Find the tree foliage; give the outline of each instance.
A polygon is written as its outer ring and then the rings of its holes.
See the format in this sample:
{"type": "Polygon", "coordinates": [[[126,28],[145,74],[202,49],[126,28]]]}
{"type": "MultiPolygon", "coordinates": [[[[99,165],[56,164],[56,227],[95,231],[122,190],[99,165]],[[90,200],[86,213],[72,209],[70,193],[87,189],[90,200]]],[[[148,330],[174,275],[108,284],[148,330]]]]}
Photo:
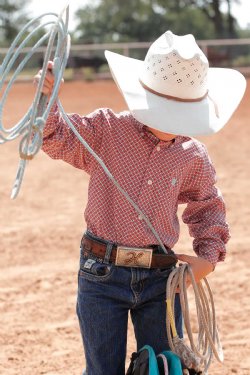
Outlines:
{"type": "Polygon", "coordinates": [[[231,11],[232,3],[234,2],[238,4],[241,2],[237,0],[176,0],[177,4],[181,7],[198,7],[204,14],[209,21],[212,22],[215,31],[216,37],[223,38],[232,37],[232,38],[237,36],[236,29],[237,24],[236,20],[232,15],[231,11]],[[227,9],[225,13],[221,10],[222,6],[227,9]]]}
{"type": "MultiPolygon", "coordinates": [[[[243,31],[237,27],[237,23],[231,12],[231,7],[234,2],[240,4],[240,0],[89,0],[88,4],[78,10],[76,14],[77,26],[72,34],[73,38],[73,42],[82,43],[95,43],[112,42],[135,41],[151,41],[167,30],[171,30],[178,35],[190,33],[194,34],[197,39],[206,39],[234,37],[241,36],[243,31]]],[[[32,0],[0,0],[0,46],[8,46],[17,34],[23,25],[28,22],[28,17],[24,7],[32,0]]]]}
{"type": "Polygon", "coordinates": [[[153,40],[162,33],[169,29],[178,34],[192,33],[199,39],[218,38],[237,37],[237,24],[235,19],[231,13],[231,6],[233,2],[239,2],[236,0],[125,0],[95,0],[86,6],[78,10],[76,15],[78,23],[74,37],[78,42],[89,43],[124,41],[149,41],[153,40]]]}
{"type": "Polygon", "coordinates": [[[25,11],[25,5],[31,0],[0,0],[0,40],[1,46],[8,46],[12,41],[20,30],[23,25],[27,23],[28,19],[27,13],[25,11]]]}

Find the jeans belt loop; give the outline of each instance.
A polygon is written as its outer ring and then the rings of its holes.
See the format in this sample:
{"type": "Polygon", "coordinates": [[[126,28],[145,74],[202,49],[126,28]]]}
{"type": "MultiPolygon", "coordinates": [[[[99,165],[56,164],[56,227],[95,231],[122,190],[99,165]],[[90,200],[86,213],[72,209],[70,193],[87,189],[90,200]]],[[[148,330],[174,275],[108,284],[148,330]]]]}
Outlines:
{"type": "Polygon", "coordinates": [[[109,242],[108,241],[106,248],[106,250],[104,258],[103,263],[108,264],[109,264],[111,253],[113,248],[113,244],[109,242]]]}

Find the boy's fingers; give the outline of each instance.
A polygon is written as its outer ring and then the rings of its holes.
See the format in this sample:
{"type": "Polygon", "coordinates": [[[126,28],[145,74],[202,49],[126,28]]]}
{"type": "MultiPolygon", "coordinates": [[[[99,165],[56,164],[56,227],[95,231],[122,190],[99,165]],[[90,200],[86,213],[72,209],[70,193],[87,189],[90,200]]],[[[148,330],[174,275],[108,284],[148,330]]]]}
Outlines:
{"type": "Polygon", "coordinates": [[[48,61],[47,68],[48,70],[52,70],[54,66],[54,65],[53,61],[48,61]]]}
{"type": "Polygon", "coordinates": [[[43,88],[42,93],[47,96],[50,95],[50,90],[46,88],[43,88]]]}
{"type": "Polygon", "coordinates": [[[37,85],[39,80],[36,75],[33,79],[33,83],[36,85],[37,85]]]}
{"type": "MultiPolygon", "coordinates": [[[[41,92],[46,95],[49,95],[51,93],[53,86],[53,84],[52,84],[46,80],[45,81],[42,87],[41,92]]],[[[40,78],[39,75],[38,77],[34,77],[33,83],[37,86],[39,82],[40,78]]]]}
{"type": "MultiPolygon", "coordinates": [[[[45,79],[43,85],[49,85],[53,86],[54,82],[54,77],[52,73],[48,71],[46,74],[45,79]]],[[[38,84],[41,78],[41,72],[43,71],[39,71],[38,74],[35,75],[33,81],[36,84],[38,84]]]]}
{"type": "MultiPolygon", "coordinates": [[[[41,89],[42,93],[46,95],[50,95],[53,89],[53,87],[55,79],[53,72],[53,69],[54,65],[53,61],[49,61],[47,65],[47,69],[43,84],[41,89]]],[[[33,79],[33,83],[34,85],[38,85],[41,79],[42,71],[43,70],[39,70],[39,72],[35,75],[33,79]]],[[[62,78],[61,83],[65,82],[64,81],[62,78]]]]}
{"type": "Polygon", "coordinates": [[[53,84],[54,82],[54,76],[51,70],[47,70],[45,78],[45,82],[47,80],[49,82],[53,84]]]}
{"type": "Polygon", "coordinates": [[[197,258],[196,256],[192,256],[184,254],[176,254],[178,260],[191,264],[195,262],[197,258]]]}
{"type": "MultiPolygon", "coordinates": [[[[53,87],[54,80],[51,80],[49,77],[45,76],[45,80],[44,81],[43,86],[52,87],[53,87]]],[[[41,77],[39,74],[35,76],[33,80],[34,83],[37,84],[38,84],[41,78],[41,77]]]]}
{"type": "Polygon", "coordinates": [[[41,70],[34,76],[33,80],[34,82],[38,82],[40,80],[41,74],[41,70]]]}

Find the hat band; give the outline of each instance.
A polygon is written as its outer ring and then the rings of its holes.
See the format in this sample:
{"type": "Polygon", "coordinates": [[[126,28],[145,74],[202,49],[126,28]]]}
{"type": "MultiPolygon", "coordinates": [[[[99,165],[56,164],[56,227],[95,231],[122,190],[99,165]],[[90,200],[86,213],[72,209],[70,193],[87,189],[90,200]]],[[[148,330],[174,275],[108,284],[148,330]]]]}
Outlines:
{"type": "Polygon", "coordinates": [[[183,102],[198,102],[202,100],[208,95],[208,90],[202,97],[191,99],[183,99],[185,98],[176,97],[164,94],[159,92],[152,89],[146,85],[139,79],[140,84],[144,87],[143,88],[152,93],[159,96],[163,97],[167,99],[183,102]]]}

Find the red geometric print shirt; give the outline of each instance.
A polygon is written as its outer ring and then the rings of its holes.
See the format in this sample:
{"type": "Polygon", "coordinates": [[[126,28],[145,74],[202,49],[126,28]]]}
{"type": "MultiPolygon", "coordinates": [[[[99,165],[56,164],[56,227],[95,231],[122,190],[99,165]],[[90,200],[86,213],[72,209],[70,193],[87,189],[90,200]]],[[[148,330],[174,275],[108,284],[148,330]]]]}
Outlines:
{"type": "MultiPolygon", "coordinates": [[[[190,234],[194,238],[193,247],[196,254],[208,260],[214,265],[225,258],[225,244],[229,238],[229,230],[225,218],[225,205],[219,190],[215,187],[216,175],[204,145],[192,138],[181,136],[177,136],[171,145],[167,142],[161,141],[152,134],[127,111],[116,114],[111,109],[99,109],[88,115],[82,117],[76,113],[68,115],[77,130],[103,161],[113,176],[148,218],[159,235],[163,243],[172,249],[179,239],[179,226],[177,211],[179,204],[186,204],[182,219],[188,225],[190,234]]],[[[43,149],[52,159],[61,159],[77,168],[82,169],[90,175],[88,195],[88,200],[84,215],[87,227],[92,233],[107,240],[129,246],[142,247],[157,243],[153,234],[145,222],[107,176],[100,165],[81,143],[61,117],[56,106],[50,114],[44,129],[43,149]]]]}

